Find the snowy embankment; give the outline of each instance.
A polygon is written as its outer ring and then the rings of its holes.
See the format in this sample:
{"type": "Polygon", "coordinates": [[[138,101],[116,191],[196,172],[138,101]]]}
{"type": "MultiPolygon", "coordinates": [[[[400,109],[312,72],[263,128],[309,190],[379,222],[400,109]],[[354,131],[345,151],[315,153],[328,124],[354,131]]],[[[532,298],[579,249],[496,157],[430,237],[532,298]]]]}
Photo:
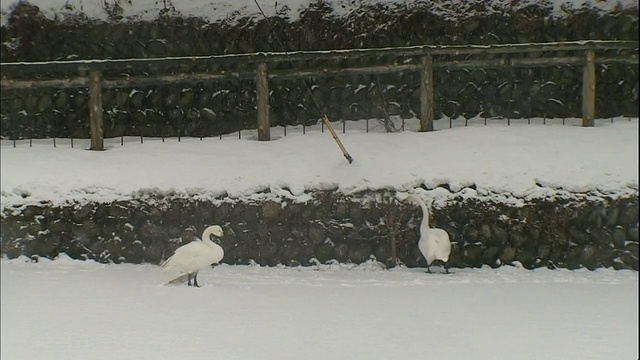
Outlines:
{"type": "Polygon", "coordinates": [[[451,130],[447,121],[435,122],[443,130],[419,134],[416,121],[405,123],[407,131],[396,133],[377,133],[382,127],[372,128],[368,134],[363,131],[364,122],[348,123],[346,133],[339,132],[339,137],[355,161],[351,165],[345,160],[328,132],[321,132],[319,127],[307,128],[304,136],[301,128],[288,127],[286,137],[279,128],[272,129],[272,142],[258,142],[253,132],[230,134],[222,138],[188,139],[151,139],[127,138],[122,147],[119,138],[107,142],[108,150],[103,152],[87,151],[88,142],[75,139],[73,149],[68,139],[57,139],[55,149],[51,140],[19,141],[14,148],[12,142],[3,140],[0,154],[2,167],[1,180],[2,208],[17,211],[24,205],[99,202],[131,199],[145,193],[155,193],[170,196],[196,196],[209,199],[229,197],[235,199],[277,195],[304,202],[309,200],[308,191],[329,189],[348,194],[380,189],[394,189],[400,192],[410,191],[421,186],[431,189],[446,184],[451,191],[431,192],[443,201],[458,195],[488,198],[499,201],[514,201],[561,196],[617,197],[638,194],[638,119],[617,118],[613,120],[598,120],[593,128],[582,128],[573,120],[562,126],[562,120],[547,120],[547,125],[541,125],[541,119],[532,119],[532,125],[526,125],[527,120],[512,120],[508,127],[503,120],[484,126],[482,119],[470,119],[468,127],[461,126],[465,122],[455,121],[451,130]]]}
{"type": "Polygon", "coordinates": [[[453,275],[425,274],[423,269],[396,268],[386,272],[371,262],[358,266],[284,267],[232,266],[225,265],[202,271],[199,277],[202,287],[166,286],[158,265],[104,265],[89,261],[74,261],[62,255],[58,260],[31,263],[24,257],[0,261],[2,278],[2,359],[10,360],[36,356],[40,359],[211,359],[383,359],[538,359],[589,360],[638,358],[638,272],[603,269],[593,271],[550,270],[543,268],[531,271],[509,266],[493,269],[455,269],[453,275]]]}

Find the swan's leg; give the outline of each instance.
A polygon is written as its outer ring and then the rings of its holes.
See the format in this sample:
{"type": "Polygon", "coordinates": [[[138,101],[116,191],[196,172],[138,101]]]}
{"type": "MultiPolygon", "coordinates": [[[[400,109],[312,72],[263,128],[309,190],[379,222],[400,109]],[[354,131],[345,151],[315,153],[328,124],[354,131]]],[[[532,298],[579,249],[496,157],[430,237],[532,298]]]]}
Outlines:
{"type": "Polygon", "coordinates": [[[430,269],[430,265],[432,264],[427,264],[427,271],[425,272],[429,273],[433,273],[432,272],[430,269]]]}
{"type": "Polygon", "coordinates": [[[188,275],[188,286],[192,286],[191,280],[192,278],[192,274],[190,273],[186,274],[188,275]]]}
{"type": "Polygon", "coordinates": [[[199,287],[198,283],[197,282],[197,276],[198,272],[197,270],[194,274],[194,285],[192,286],[199,287]]]}
{"type": "Polygon", "coordinates": [[[450,274],[449,269],[449,267],[448,262],[445,262],[444,265],[445,270],[445,274],[450,274]]]}

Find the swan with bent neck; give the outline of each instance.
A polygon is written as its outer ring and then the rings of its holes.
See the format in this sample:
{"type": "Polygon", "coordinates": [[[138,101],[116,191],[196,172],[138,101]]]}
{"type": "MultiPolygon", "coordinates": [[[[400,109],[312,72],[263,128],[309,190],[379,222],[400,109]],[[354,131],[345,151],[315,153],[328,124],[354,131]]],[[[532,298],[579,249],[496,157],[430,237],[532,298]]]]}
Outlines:
{"type": "Polygon", "coordinates": [[[193,286],[198,287],[197,276],[199,271],[213,264],[219,263],[222,259],[224,255],[224,251],[221,246],[211,241],[211,235],[221,238],[225,235],[220,225],[214,225],[206,228],[203,233],[201,240],[195,240],[178,248],[173,255],[164,262],[161,266],[164,271],[176,271],[182,274],[186,274],[188,278],[187,286],[192,286],[191,280],[193,279],[193,286]]]}
{"type": "MultiPolygon", "coordinates": [[[[438,228],[430,228],[429,223],[429,208],[421,198],[415,194],[411,194],[405,199],[417,204],[421,207],[423,214],[423,218],[420,227],[420,238],[418,242],[419,249],[427,262],[427,272],[432,273],[430,267],[434,261],[439,260],[443,262],[445,270],[445,273],[449,274],[448,265],[448,261],[451,251],[451,244],[449,236],[445,230],[438,228]]],[[[432,200],[428,201],[430,207],[432,200]]]]}

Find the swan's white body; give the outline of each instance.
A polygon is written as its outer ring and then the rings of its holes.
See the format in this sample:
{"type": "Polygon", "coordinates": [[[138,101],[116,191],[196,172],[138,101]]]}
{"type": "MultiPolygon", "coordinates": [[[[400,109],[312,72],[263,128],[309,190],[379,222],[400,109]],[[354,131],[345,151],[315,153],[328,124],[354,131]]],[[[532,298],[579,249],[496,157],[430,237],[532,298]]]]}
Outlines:
{"type": "Polygon", "coordinates": [[[188,276],[188,285],[191,286],[191,279],[193,276],[194,282],[194,286],[198,287],[197,280],[197,275],[199,271],[213,264],[219,263],[222,259],[224,255],[224,251],[222,247],[210,240],[211,234],[221,238],[224,234],[222,228],[217,225],[213,225],[204,230],[201,240],[195,240],[178,248],[172,256],[161,265],[164,271],[175,271],[188,276]]]}
{"type": "Polygon", "coordinates": [[[430,272],[430,266],[435,260],[439,260],[445,263],[445,269],[448,274],[447,264],[451,251],[451,243],[448,233],[442,229],[429,227],[429,211],[427,206],[422,199],[415,195],[410,195],[405,199],[415,202],[421,207],[423,214],[423,219],[420,228],[420,238],[418,244],[419,249],[427,262],[427,272],[430,272]]]}

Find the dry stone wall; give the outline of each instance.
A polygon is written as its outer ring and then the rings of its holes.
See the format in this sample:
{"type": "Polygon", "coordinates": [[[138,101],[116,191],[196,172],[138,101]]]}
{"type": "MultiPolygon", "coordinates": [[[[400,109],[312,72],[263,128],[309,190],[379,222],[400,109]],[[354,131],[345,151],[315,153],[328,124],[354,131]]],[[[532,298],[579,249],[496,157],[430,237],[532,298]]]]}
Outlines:
{"type": "MultiPolygon", "coordinates": [[[[419,207],[399,202],[394,197],[395,193],[383,191],[347,196],[331,191],[309,192],[309,200],[300,203],[268,193],[262,201],[202,198],[148,194],[131,200],[106,203],[69,204],[61,206],[43,204],[3,210],[0,235],[2,253],[12,259],[20,255],[54,257],[63,252],[74,258],[120,263],[159,263],[171,255],[176,248],[199,236],[206,225],[221,224],[226,234],[221,244],[225,251],[224,262],[230,264],[246,264],[254,261],[262,265],[293,265],[332,261],[360,263],[374,257],[379,261],[391,266],[391,243],[395,238],[398,260],[408,266],[424,266],[425,262],[418,249],[419,227],[422,216],[419,207]]],[[[455,195],[443,205],[433,209],[430,225],[446,229],[454,245],[449,263],[454,267],[498,266],[518,261],[528,268],[542,267],[587,268],[609,267],[638,269],[638,198],[637,194],[616,199],[585,194],[576,194],[565,198],[528,201],[522,206],[508,205],[512,202],[475,199],[455,195]]]]}

